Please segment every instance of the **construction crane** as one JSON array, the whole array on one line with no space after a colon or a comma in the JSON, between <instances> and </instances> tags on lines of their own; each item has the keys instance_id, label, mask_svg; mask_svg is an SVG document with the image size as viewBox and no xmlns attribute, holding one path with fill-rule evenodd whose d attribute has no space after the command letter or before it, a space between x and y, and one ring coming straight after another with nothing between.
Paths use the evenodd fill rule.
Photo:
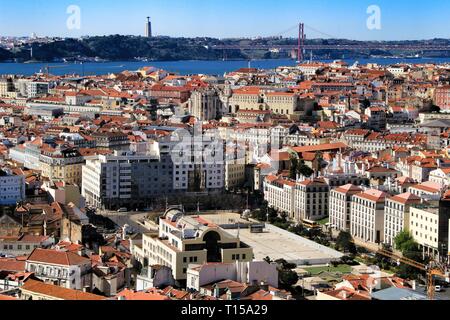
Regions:
<instances>
[{"instance_id":1,"label":"construction crane","mask_svg":"<svg viewBox=\"0 0 450 320\"><path fill-rule=\"evenodd\" d=\"M439 277L443 278L447 280L449 275L445 267L434 261L427 265L418 262L413 260L396 254L387 250L381 249L378 253L393 260L397 261L398 264L402 263L423 271L427 273L427 292L429 300L434 300L435 294L435 278Z\"/></svg>"}]
</instances>

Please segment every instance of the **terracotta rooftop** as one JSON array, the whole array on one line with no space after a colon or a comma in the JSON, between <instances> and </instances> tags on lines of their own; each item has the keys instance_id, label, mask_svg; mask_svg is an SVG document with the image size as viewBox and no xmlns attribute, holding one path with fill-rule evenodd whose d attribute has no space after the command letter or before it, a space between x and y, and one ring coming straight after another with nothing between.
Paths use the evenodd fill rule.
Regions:
<instances>
[{"instance_id":1,"label":"terracotta rooftop","mask_svg":"<svg viewBox=\"0 0 450 320\"><path fill-rule=\"evenodd\" d=\"M42 249L37 248L28 257L27 261L40 262L49 264L64 265L68 266L73 265L90 264L90 259L82 257L72 252L66 252L54 250Z\"/></svg>"},{"instance_id":2,"label":"terracotta rooftop","mask_svg":"<svg viewBox=\"0 0 450 320\"><path fill-rule=\"evenodd\" d=\"M31 279L26 281L20 290L25 290L34 293L44 295L58 299L63 300L105 300L106 298L101 296L76 290L70 289L48 284Z\"/></svg>"}]
</instances>

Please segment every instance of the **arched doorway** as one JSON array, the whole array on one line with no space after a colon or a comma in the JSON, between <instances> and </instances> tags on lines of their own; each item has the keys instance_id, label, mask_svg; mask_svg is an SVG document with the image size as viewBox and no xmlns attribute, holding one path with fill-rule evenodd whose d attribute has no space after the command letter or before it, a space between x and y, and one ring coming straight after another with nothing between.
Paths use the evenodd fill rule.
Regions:
<instances>
[{"instance_id":1,"label":"arched doorway","mask_svg":"<svg viewBox=\"0 0 450 320\"><path fill-rule=\"evenodd\" d=\"M221 239L220 235L216 232L214 231L210 231L202 238L205 243L206 248L207 252L207 262L209 263L213 263L222 262L221 251L220 252L219 242Z\"/></svg>"}]
</instances>

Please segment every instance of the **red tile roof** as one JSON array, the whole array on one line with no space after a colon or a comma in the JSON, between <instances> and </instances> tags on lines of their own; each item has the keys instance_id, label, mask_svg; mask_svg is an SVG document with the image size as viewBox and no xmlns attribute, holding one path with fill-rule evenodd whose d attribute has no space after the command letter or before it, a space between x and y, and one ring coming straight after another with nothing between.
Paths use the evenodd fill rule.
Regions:
<instances>
[{"instance_id":1,"label":"red tile roof","mask_svg":"<svg viewBox=\"0 0 450 320\"><path fill-rule=\"evenodd\" d=\"M20 290L25 290L34 293L51 297L62 300L79 300L83 301L88 300L104 300L107 298L97 295L76 290L70 289L48 284L30 279L26 281Z\"/></svg>"},{"instance_id":2,"label":"red tile roof","mask_svg":"<svg viewBox=\"0 0 450 320\"><path fill-rule=\"evenodd\" d=\"M30 255L26 261L40 262L49 264L64 265L68 266L73 265L77 265L88 264L90 263L90 259L80 256L72 252L66 252L54 250L42 249L36 248Z\"/></svg>"}]
</instances>

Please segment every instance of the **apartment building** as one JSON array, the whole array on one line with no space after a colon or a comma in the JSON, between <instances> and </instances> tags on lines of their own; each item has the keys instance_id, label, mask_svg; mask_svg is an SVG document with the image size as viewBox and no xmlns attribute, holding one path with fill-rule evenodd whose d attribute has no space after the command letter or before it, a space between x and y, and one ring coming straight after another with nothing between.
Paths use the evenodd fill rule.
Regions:
<instances>
[{"instance_id":1,"label":"apartment building","mask_svg":"<svg viewBox=\"0 0 450 320\"><path fill-rule=\"evenodd\" d=\"M203 286L227 279L250 285L259 285L263 283L270 286L277 288L279 283L277 266L274 262L270 264L264 261L240 262L238 261L234 263L208 264L199 265L195 264L190 265L187 272L187 289L199 292Z\"/></svg>"},{"instance_id":2,"label":"apartment building","mask_svg":"<svg viewBox=\"0 0 450 320\"><path fill-rule=\"evenodd\" d=\"M409 224L410 215L409 215L411 206L421 203L422 199L419 197L410 193L404 193L386 199L385 213L384 222L384 243L394 247L394 241L397 235L404 230L408 230Z\"/></svg>"},{"instance_id":3,"label":"apartment building","mask_svg":"<svg viewBox=\"0 0 450 320\"><path fill-rule=\"evenodd\" d=\"M100 155L92 157L87 157L86 163L82 168L82 194L86 199L87 203L99 208L116 209L123 207L144 207L149 206L152 200L156 197L174 192L173 183L174 166L169 155L156 153L150 154L139 154L128 152L120 152L116 151L113 155Z\"/></svg>"},{"instance_id":4,"label":"apartment building","mask_svg":"<svg viewBox=\"0 0 450 320\"><path fill-rule=\"evenodd\" d=\"M440 210L439 206L435 203L427 203L417 206L411 207L408 229L414 239L422 248L424 252L432 256L436 256L442 254L441 248L443 247L439 240ZM450 223L450 222L447 218L446 224Z\"/></svg>"},{"instance_id":5,"label":"apartment building","mask_svg":"<svg viewBox=\"0 0 450 320\"><path fill-rule=\"evenodd\" d=\"M40 170L40 163L41 147L43 143L42 138L37 138L32 141L26 142L25 143L12 148L9 151L9 159L19 162L23 164L25 168L36 170Z\"/></svg>"},{"instance_id":6,"label":"apartment building","mask_svg":"<svg viewBox=\"0 0 450 320\"><path fill-rule=\"evenodd\" d=\"M330 191L329 202L329 213L330 223L333 229L345 231L350 231L350 227L351 205L353 195L363 193L363 189L359 187L352 184L349 184L336 188Z\"/></svg>"},{"instance_id":7,"label":"apartment building","mask_svg":"<svg viewBox=\"0 0 450 320\"><path fill-rule=\"evenodd\" d=\"M56 148L47 147L41 148L41 154L39 158L40 168L42 171L42 176L50 179L54 181L59 181L80 186L82 182L82 167L84 163L84 158L76 148L58 145Z\"/></svg>"},{"instance_id":8,"label":"apartment building","mask_svg":"<svg viewBox=\"0 0 450 320\"><path fill-rule=\"evenodd\" d=\"M293 181L277 177L273 175L270 175L265 178L264 183L264 197L268 204L268 205L281 213L285 213L288 214L289 218L294 219L295 217L295 193L296 183Z\"/></svg>"},{"instance_id":9,"label":"apartment building","mask_svg":"<svg viewBox=\"0 0 450 320\"><path fill-rule=\"evenodd\" d=\"M8 97L10 93L14 92L14 86L13 79L9 78L0 78L0 97Z\"/></svg>"},{"instance_id":10,"label":"apartment building","mask_svg":"<svg viewBox=\"0 0 450 320\"><path fill-rule=\"evenodd\" d=\"M450 86L446 85L448 86L444 86L436 88L435 93L435 104L440 107L442 111L448 112L450 109Z\"/></svg>"},{"instance_id":11,"label":"apartment building","mask_svg":"<svg viewBox=\"0 0 450 320\"><path fill-rule=\"evenodd\" d=\"M36 248L27 258L25 266L26 272L32 272L40 279L46 283L60 286L65 288L78 290L91 289L91 284L92 268L90 259L80 256L72 252L68 252Z\"/></svg>"},{"instance_id":12,"label":"apartment building","mask_svg":"<svg viewBox=\"0 0 450 320\"><path fill-rule=\"evenodd\" d=\"M0 205L11 205L15 206L19 202L25 200L25 176L21 175L17 175L12 171L8 169L0 169Z\"/></svg>"},{"instance_id":13,"label":"apartment building","mask_svg":"<svg viewBox=\"0 0 450 320\"><path fill-rule=\"evenodd\" d=\"M430 172L429 177L429 181L439 184L443 186L450 186L450 168L439 168L435 170Z\"/></svg>"},{"instance_id":14,"label":"apartment building","mask_svg":"<svg viewBox=\"0 0 450 320\"><path fill-rule=\"evenodd\" d=\"M375 243L382 243L384 235L384 211L387 194L379 190L371 189L355 195L352 197L350 213L350 232L352 236L366 242Z\"/></svg>"},{"instance_id":15,"label":"apartment building","mask_svg":"<svg viewBox=\"0 0 450 320\"><path fill-rule=\"evenodd\" d=\"M328 216L329 194L329 186L322 178L318 178L314 179L308 179L297 183L295 187L295 220L300 221L308 220L311 221L317 221L325 218Z\"/></svg>"},{"instance_id":16,"label":"apartment building","mask_svg":"<svg viewBox=\"0 0 450 320\"><path fill-rule=\"evenodd\" d=\"M413 238L420 246L425 254L434 257L439 260L444 262L448 262L449 256L450 240L449 236L450 224L450 197L448 191L440 201L430 201L412 206L410 210L409 231Z\"/></svg>"},{"instance_id":17,"label":"apartment building","mask_svg":"<svg viewBox=\"0 0 450 320\"><path fill-rule=\"evenodd\" d=\"M420 184L414 185L409 187L408 192L413 194L426 200L436 200L441 198L443 187L439 184L435 182L429 181Z\"/></svg>"},{"instance_id":18,"label":"apartment building","mask_svg":"<svg viewBox=\"0 0 450 320\"><path fill-rule=\"evenodd\" d=\"M0 240L0 253L19 257L20 256L26 256L30 254L35 248L46 248L56 243L54 237L44 236L36 236L27 234L23 234L17 238L12 237L8 237Z\"/></svg>"},{"instance_id":19,"label":"apartment building","mask_svg":"<svg viewBox=\"0 0 450 320\"><path fill-rule=\"evenodd\" d=\"M225 176L224 181L226 190L229 190L242 187L246 181L246 162L245 155L238 154L237 152L233 152L229 153L227 151L225 162L225 167L224 165L225 172Z\"/></svg>"},{"instance_id":20,"label":"apartment building","mask_svg":"<svg viewBox=\"0 0 450 320\"><path fill-rule=\"evenodd\" d=\"M99 149L125 151L129 150L130 142L127 135L121 132L97 132L92 135L96 142L96 147Z\"/></svg>"},{"instance_id":21,"label":"apartment building","mask_svg":"<svg viewBox=\"0 0 450 320\"><path fill-rule=\"evenodd\" d=\"M173 276L176 281L186 282L187 277L187 271L190 264L223 263L248 262L253 261L253 250L237 237L228 233L216 225L201 218L201 216L186 216L181 208L173 207L168 209L160 219L158 234L143 234L142 244L137 244L133 246L132 253L141 264L145 267L156 264L166 266L172 269Z\"/></svg>"}]
</instances>

